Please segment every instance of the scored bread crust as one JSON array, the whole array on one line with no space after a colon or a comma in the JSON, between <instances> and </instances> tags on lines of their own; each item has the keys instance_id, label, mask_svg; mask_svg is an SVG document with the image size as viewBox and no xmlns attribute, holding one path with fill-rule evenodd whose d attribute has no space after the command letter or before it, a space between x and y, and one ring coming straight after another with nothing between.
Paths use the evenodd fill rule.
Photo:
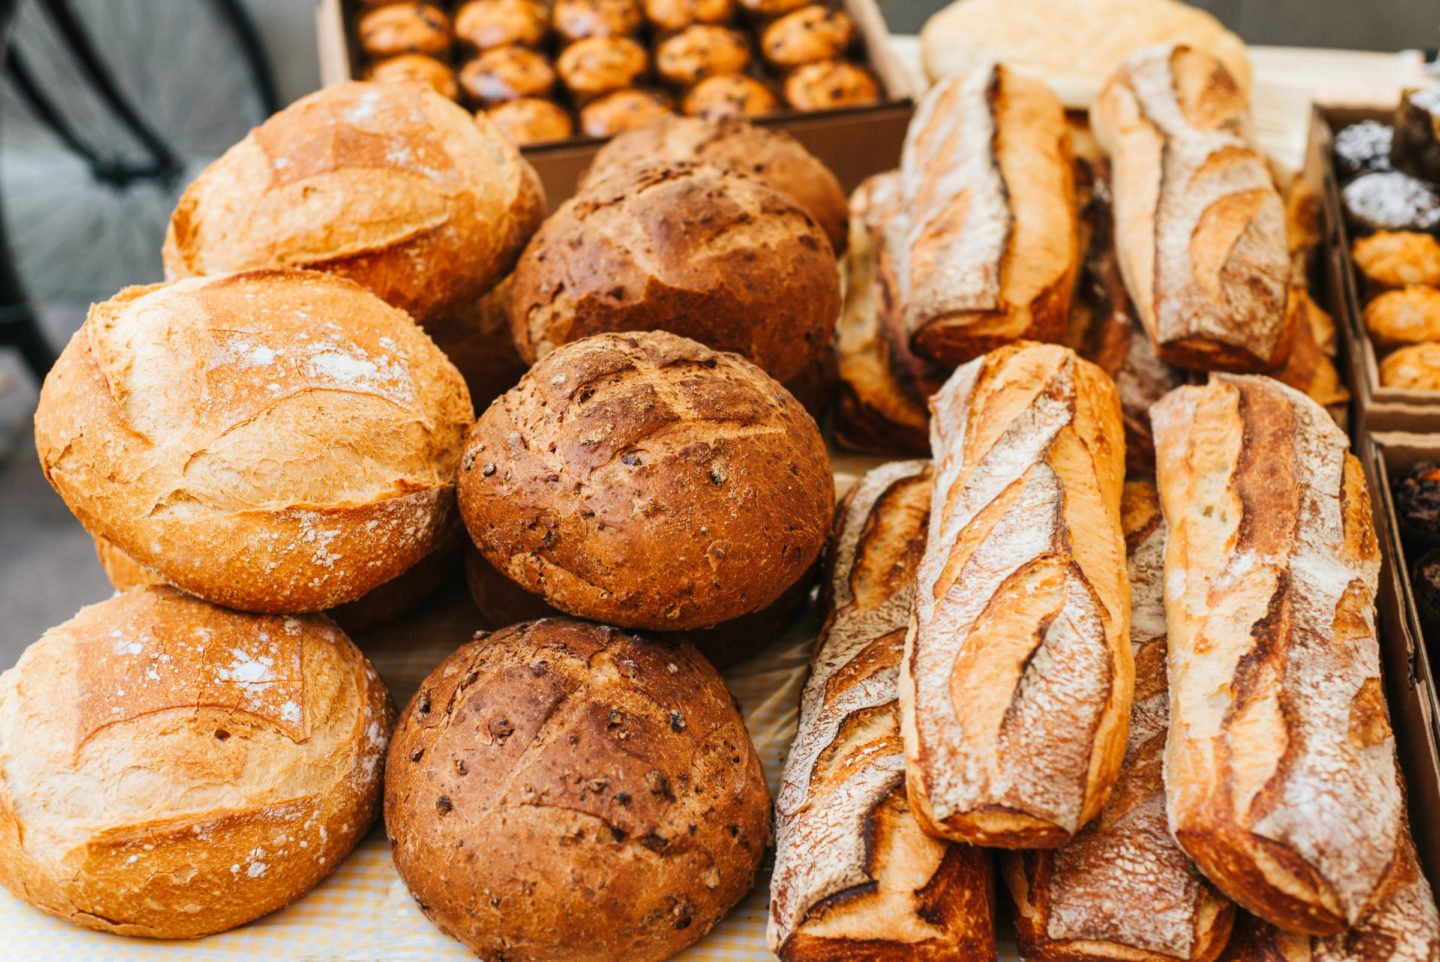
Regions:
<instances>
[{"instance_id":1,"label":"scored bread crust","mask_svg":"<svg viewBox=\"0 0 1440 962\"><path fill-rule=\"evenodd\" d=\"M899 727L896 678L914 592L914 574L924 547L931 479L928 461L891 462L864 475L837 511L823 602L827 614L802 700L800 721L776 802L776 852L767 935L770 948L787 962L857 958L921 962L960 958L977 962L996 959L991 865L988 853L925 836L909 811L904 788L904 752Z\"/></svg>"},{"instance_id":2,"label":"scored bread crust","mask_svg":"<svg viewBox=\"0 0 1440 962\"><path fill-rule=\"evenodd\" d=\"M904 319L914 352L953 366L1018 339L1058 342L1063 339L1080 257L1072 148L1063 108L1046 86L1001 66L990 64L939 83L919 102L902 150L901 173L905 215L891 223L900 234L894 246Z\"/></svg>"},{"instance_id":3,"label":"scored bread crust","mask_svg":"<svg viewBox=\"0 0 1440 962\"><path fill-rule=\"evenodd\" d=\"M523 358L532 362L565 344L596 333L662 330L743 355L784 384L804 374L830 346L841 303L838 268L831 246L821 229L793 199L759 180L704 163L660 162L652 165L611 167L588 179L584 190L562 204L531 239L514 272L511 317L516 344Z\"/></svg>"},{"instance_id":4,"label":"scored bread crust","mask_svg":"<svg viewBox=\"0 0 1440 962\"><path fill-rule=\"evenodd\" d=\"M546 203L537 173L488 118L478 117L422 84L349 82L324 88L272 116L203 171L181 197L168 227L163 253L167 280L268 267L311 268L348 277L424 324L470 306L505 275L543 217Z\"/></svg>"},{"instance_id":5,"label":"scored bread crust","mask_svg":"<svg viewBox=\"0 0 1440 962\"><path fill-rule=\"evenodd\" d=\"M461 376L409 318L349 281L313 272L257 271L129 289L94 307L46 379L35 418L36 445L45 475L83 525L174 585L226 607L269 612L316 611L355 599L406 570L435 548L453 517L454 475L472 410Z\"/></svg>"},{"instance_id":6,"label":"scored bread crust","mask_svg":"<svg viewBox=\"0 0 1440 962\"><path fill-rule=\"evenodd\" d=\"M1124 448L1118 398L1110 378L1066 348L1022 342L987 354L957 370L931 404L936 491L899 684L910 804L925 831L959 841L1005 848L1056 847L1099 813L1112 788L1125 750L1134 673L1129 637L1130 601L1120 517Z\"/></svg>"},{"instance_id":7,"label":"scored bread crust","mask_svg":"<svg viewBox=\"0 0 1440 962\"><path fill-rule=\"evenodd\" d=\"M1127 752L1113 792L1100 815L1063 848L1003 855L1003 873L1015 904L1018 939L1024 958L1046 962L1086 962L1090 960L1124 960L1128 962L1210 962L1227 945L1235 908L1209 884L1169 835L1161 766L1168 721L1163 573L1165 530L1154 485L1148 482L1126 483L1122 508L1132 599L1130 639L1137 669Z\"/></svg>"},{"instance_id":8,"label":"scored bread crust","mask_svg":"<svg viewBox=\"0 0 1440 962\"><path fill-rule=\"evenodd\" d=\"M551 618L512 626L459 648L426 679L397 724L386 773L385 816L396 868L429 919L483 958L557 962L659 962L700 938L753 887L769 838L769 798L761 765L736 704L716 671L689 645L566 618Z\"/></svg>"},{"instance_id":9,"label":"scored bread crust","mask_svg":"<svg viewBox=\"0 0 1440 962\"><path fill-rule=\"evenodd\" d=\"M170 588L152 586L135 589L83 610L33 644L0 680L0 884L35 907L88 928L156 938L193 938L235 927L296 900L335 868L366 831L379 809L381 766L394 710L382 681L356 647L324 616L250 616L213 606Z\"/></svg>"},{"instance_id":10,"label":"scored bread crust","mask_svg":"<svg viewBox=\"0 0 1440 962\"><path fill-rule=\"evenodd\" d=\"M1213 374L1209 384L1173 390L1152 409L1157 446L1158 484L1169 532L1165 563L1172 724L1164 761L1171 832L1213 883L1247 910L1292 931L1331 935L1364 917L1396 859L1403 814L1393 735L1386 715L1374 614L1380 559L1365 480L1344 434L1314 401L1270 378Z\"/></svg>"},{"instance_id":11,"label":"scored bread crust","mask_svg":"<svg viewBox=\"0 0 1440 962\"><path fill-rule=\"evenodd\" d=\"M460 464L459 495L461 515L477 547L498 570L562 611L611 624L665 630L703 628L763 609L803 576L823 548L834 508L834 483L823 439L811 416L782 387L745 359L663 332L590 336L547 355L474 424Z\"/></svg>"},{"instance_id":12,"label":"scored bread crust","mask_svg":"<svg viewBox=\"0 0 1440 962\"><path fill-rule=\"evenodd\" d=\"M1205 370L1264 371L1283 363L1290 347L1286 303L1290 264L1287 247L1285 207L1264 157L1247 142L1248 101L1219 60L1184 46L1147 47L1133 55L1106 85L1091 112L1092 128L1114 167L1116 243L1127 287L1161 359L1177 366Z\"/></svg>"}]
</instances>

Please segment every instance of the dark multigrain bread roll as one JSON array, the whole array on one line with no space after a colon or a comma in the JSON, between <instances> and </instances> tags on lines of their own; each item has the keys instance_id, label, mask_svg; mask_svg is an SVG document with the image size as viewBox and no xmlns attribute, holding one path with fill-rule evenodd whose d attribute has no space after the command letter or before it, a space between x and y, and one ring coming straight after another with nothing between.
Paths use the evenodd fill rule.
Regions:
<instances>
[{"instance_id":1,"label":"dark multigrain bread roll","mask_svg":"<svg viewBox=\"0 0 1440 962\"><path fill-rule=\"evenodd\" d=\"M524 623L481 638L457 651L428 677L398 723L386 769L385 818L397 869L430 919L483 958L557 962L582 958L598 962L659 962L699 939L752 887L768 840L770 807L763 773L739 712L717 673L690 645L639 637L608 627L561 618Z\"/></svg>"},{"instance_id":2,"label":"dark multigrain bread roll","mask_svg":"<svg viewBox=\"0 0 1440 962\"><path fill-rule=\"evenodd\" d=\"M1394 484L1395 507L1401 530L1407 539L1416 545L1428 547L1440 546L1440 466L1427 460L1416 464Z\"/></svg>"},{"instance_id":3,"label":"dark multigrain bread roll","mask_svg":"<svg viewBox=\"0 0 1440 962\"><path fill-rule=\"evenodd\" d=\"M742 358L661 332L589 337L547 355L510 391L489 408L470 432L460 470L461 513L478 548L497 569L564 612L616 624L669 631L706 627L767 607L806 572L823 546L835 502L829 461L816 423L787 391Z\"/></svg>"},{"instance_id":4,"label":"dark multigrain bread roll","mask_svg":"<svg viewBox=\"0 0 1440 962\"><path fill-rule=\"evenodd\" d=\"M805 371L828 346L840 308L839 276L833 251L823 231L791 198L758 180L706 164L681 162L616 168L588 180L585 189L561 206L542 226L525 251L514 275L512 323L518 349L527 360L541 357L561 345L597 332L664 330L748 357L778 381L788 381Z\"/></svg>"}]
</instances>

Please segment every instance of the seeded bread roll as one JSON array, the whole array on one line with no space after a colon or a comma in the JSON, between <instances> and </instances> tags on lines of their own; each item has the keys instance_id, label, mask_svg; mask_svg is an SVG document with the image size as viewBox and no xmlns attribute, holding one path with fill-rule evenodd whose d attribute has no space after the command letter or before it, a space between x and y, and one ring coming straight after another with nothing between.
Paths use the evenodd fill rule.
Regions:
<instances>
[{"instance_id":1,"label":"seeded bread roll","mask_svg":"<svg viewBox=\"0 0 1440 962\"><path fill-rule=\"evenodd\" d=\"M1169 531L1166 555L1166 610L1172 722L1164 762L1171 833L1211 881L1242 907L1287 930L1329 936L1357 923L1372 909L1396 858L1403 827L1402 793L1381 681L1374 608L1381 559L1360 462L1348 453L1348 439L1320 406L1298 392L1264 376L1212 375L1208 385L1178 388L1153 407L1159 489Z\"/></svg>"},{"instance_id":2,"label":"seeded bread roll","mask_svg":"<svg viewBox=\"0 0 1440 962\"><path fill-rule=\"evenodd\" d=\"M784 389L742 358L661 332L590 337L548 354L510 391L485 412L470 433L460 471L461 512L473 540L494 567L562 611L608 623L667 631L706 627L767 607L806 572L823 546L833 508L834 490L828 457L815 422Z\"/></svg>"},{"instance_id":3,"label":"seeded bread roll","mask_svg":"<svg viewBox=\"0 0 1440 962\"><path fill-rule=\"evenodd\" d=\"M767 935L770 948L787 962L865 958L917 962L959 959L976 962L996 959L992 868L989 853L923 835L906 802L896 679L928 520L931 477L927 461L892 462L865 474L838 510L821 601L827 615L803 697L799 725L777 799L776 852Z\"/></svg>"},{"instance_id":4,"label":"seeded bread roll","mask_svg":"<svg viewBox=\"0 0 1440 962\"><path fill-rule=\"evenodd\" d=\"M168 280L263 267L309 268L348 276L423 324L474 302L506 274L544 214L545 202L538 175L494 126L430 90L407 84L348 83L324 88L277 113L211 165L184 192L171 219L163 250Z\"/></svg>"},{"instance_id":5,"label":"seeded bread roll","mask_svg":"<svg viewBox=\"0 0 1440 962\"><path fill-rule=\"evenodd\" d=\"M354 600L415 564L437 546L453 516L454 476L472 407L460 374L409 318L349 281L315 272L259 271L127 289L92 310L45 380L35 418L36 443L45 475L88 531L108 539L170 583L219 604L256 612L316 611Z\"/></svg>"},{"instance_id":6,"label":"seeded bread roll","mask_svg":"<svg viewBox=\"0 0 1440 962\"><path fill-rule=\"evenodd\" d=\"M578 185L580 190L612 168L643 165L655 162L701 162L758 178L793 199L822 228L837 254L845 250L848 214L846 198L835 175L795 139L782 130L758 126L736 117L722 120L670 117L622 135L600 148Z\"/></svg>"},{"instance_id":7,"label":"seeded bread roll","mask_svg":"<svg viewBox=\"0 0 1440 962\"><path fill-rule=\"evenodd\" d=\"M664 330L744 355L782 383L802 375L828 347L840 308L839 276L833 252L822 231L794 200L758 180L705 164L664 163L611 169L593 179L544 223L523 254L514 276L511 317L517 347L527 361L543 356L563 344L600 332Z\"/></svg>"},{"instance_id":8,"label":"seeded bread roll","mask_svg":"<svg viewBox=\"0 0 1440 962\"><path fill-rule=\"evenodd\" d=\"M718 674L691 646L631 635L612 628L562 618L523 623L463 646L428 677L398 723L386 771L385 816L396 868L430 920L484 958L513 958L539 962L659 962L699 939L752 887L769 837L769 799L762 771L739 711Z\"/></svg>"},{"instance_id":9,"label":"seeded bread roll","mask_svg":"<svg viewBox=\"0 0 1440 962\"><path fill-rule=\"evenodd\" d=\"M16 666L0 676L0 880L14 895L56 916L89 928L152 938L194 938L235 927L295 901L334 869L365 832L380 807L380 767L393 714L388 694L371 665L326 617L246 615L213 606L167 587L142 587L82 610L27 649Z\"/></svg>"},{"instance_id":10,"label":"seeded bread roll","mask_svg":"<svg viewBox=\"0 0 1440 962\"><path fill-rule=\"evenodd\" d=\"M1061 346L1022 342L989 353L958 369L931 402L931 434L936 476L928 538L900 677L908 798L926 832L973 844L1007 848L1058 847L1100 812L1113 787L1125 750L1135 672L1129 637L1130 596L1120 518L1124 451L1119 402L1113 383L1100 370Z\"/></svg>"}]
</instances>

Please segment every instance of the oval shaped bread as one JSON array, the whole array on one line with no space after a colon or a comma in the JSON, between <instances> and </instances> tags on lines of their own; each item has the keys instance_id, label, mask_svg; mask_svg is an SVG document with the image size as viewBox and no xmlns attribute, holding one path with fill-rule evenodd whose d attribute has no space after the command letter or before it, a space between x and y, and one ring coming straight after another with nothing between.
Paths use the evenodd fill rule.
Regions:
<instances>
[{"instance_id":1,"label":"oval shaped bread","mask_svg":"<svg viewBox=\"0 0 1440 962\"><path fill-rule=\"evenodd\" d=\"M232 928L291 903L327 876L361 838L380 808L380 766L394 712L384 685L361 653L326 617L254 616L221 609L165 586L131 590L80 612L29 647L15 667L0 676L0 884L36 907L85 927L154 938L193 938Z\"/></svg>"},{"instance_id":2,"label":"oval shaped bread","mask_svg":"<svg viewBox=\"0 0 1440 962\"><path fill-rule=\"evenodd\" d=\"M762 771L739 711L718 675L691 646L643 638L598 625L560 618L523 623L468 644L449 657L423 682L396 729L386 774L385 815L395 866L428 917L483 958L521 958L534 962L659 962L702 937L753 885L769 835L769 799Z\"/></svg>"},{"instance_id":3,"label":"oval shaped bread","mask_svg":"<svg viewBox=\"0 0 1440 962\"><path fill-rule=\"evenodd\" d=\"M846 197L835 175L791 135L777 128L760 127L738 117L711 120L670 116L640 129L626 132L602 146L578 184L580 190L612 169L623 166L639 166L650 163L692 161L709 164L760 179L791 198L822 228L837 255L846 249L848 210Z\"/></svg>"},{"instance_id":4,"label":"oval shaped bread","mask_svg":"<svg viewBox=\"0 0 1440 962\"><path fill-rule=\"evenodd\" d=\"M350 601L400 574L435 548L451 517L455 469L472 408L460 374L410 319L351 282L314 272L258 271L126 290L93 309L46 379L35 418L36 444L46 477L83 524L176 586L226 607L271 612L317 611Z\"/></svg>"},{"instance_id":5,"label":"oval shaped bread","mask_svg":"<svg viewBox=\"0 0 1440 962\"><path fill-rule=\"evenodd\" d=\"M661 332L590 337L547 355L510 391L489 408L471 430L461 462L459 493L462 517L477 547L497 569L564 612L613 624L667 630L707 627L767 607L806 572L824 544L835 502L828 455L815 422L786 390L742 358Z\"/></svg>"},{"instance_id":6,"label":"oval shaped bread","mask_svg":"<svg viewBox=\"0 0 1440 962\"><path fill-rule=\"evenodd\" d=\"M708 165L663 162L641 167L612 168L587 181L585 189L560 207L534 236L518 263L513 279L512 324L517 346L527 361L543 356L562 344L601 332L663 330L746 356L778 380L786 383L806 370L828 346L840 308L839 275L832 248L815 222L791 199L761 181Z\"/></svg>"},{"instance_id":7,"label":"oval shaped bread","mask_svg":"<svg viewBox=\"0 0 1440 962\"><path fill-rule=\"evenodd\" d=\"M274 115L213 163L187 188L171 217L163 252L167 280L265 267L309 268L339 274L363 284L387 302L410 313L421 325L476 300L505 274L544 214L545 200L537 173L495 126L431 90L416 85L355 82L326 87Z\"/></svg>"}]
</instances>

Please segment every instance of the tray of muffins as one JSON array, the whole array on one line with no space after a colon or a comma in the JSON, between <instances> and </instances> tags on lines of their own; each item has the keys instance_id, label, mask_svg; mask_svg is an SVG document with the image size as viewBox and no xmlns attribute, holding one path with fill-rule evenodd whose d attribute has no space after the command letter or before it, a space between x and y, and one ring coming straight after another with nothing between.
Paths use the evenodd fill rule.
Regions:
<instances>
[{"instance_id":1,"label":"tray of muffins","mask_svg":"<svg viewBox=\"0 0 1440 962\"><path fill-rule=\"evenodd\" d=\"M322 78L327 84L353 78L419 81L489 117L530 157L552 197L567 194L599 142L668 114L710 118L739 117L787 128L833 168L847 188L866 175L894 165L914 91L909 73L894 58L884 20L872 0L435 0L325 0L318 9Z\"/></svg>"}]
</instances>

